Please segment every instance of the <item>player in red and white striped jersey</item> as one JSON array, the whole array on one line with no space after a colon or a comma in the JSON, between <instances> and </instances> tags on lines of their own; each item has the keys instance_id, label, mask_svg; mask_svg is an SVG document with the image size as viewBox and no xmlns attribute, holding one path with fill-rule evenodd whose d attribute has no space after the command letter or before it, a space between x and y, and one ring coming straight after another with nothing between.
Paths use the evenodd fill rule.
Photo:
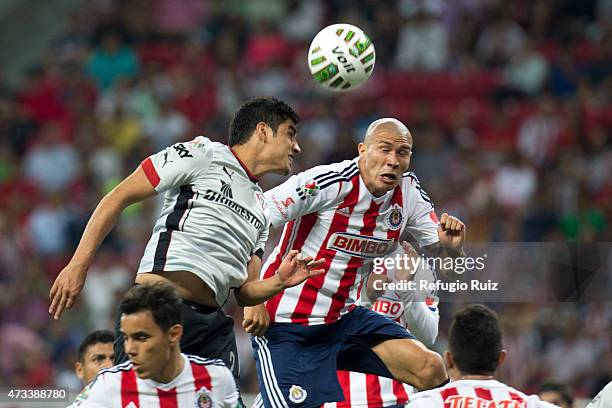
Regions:
<instances>
[{"instance_id":1,"label":"player in red and white striped jersey","mask_svg":"<svg viewBox=\"0 0 612 408\"><path fill-rule=\"evenodd\" d=\"M293 403L308 407L331 401L342 401L342 392L336 378L329 378L329 368L334 375L337 368L381 375L411 383L421 389L427 389L442 383L447 378L440 357L427 349L406 330L375 313L357 305L364 279L372 268L373 259L389 254L397 245L402 233L407 230L430 255L443 257L462 256L466 229L461 221L444 213L439 223L432 204L413 173L408 172L412 147L412 136L404 124L391 117L372 122L358 148L359 156L354 160L316 167L294 176L279 186L265 193L274 227L285 225L281 239L262 269L262 278L274 276L284 254L293 249L325 261L325 273L292 288L286 289L265 303L271 322L265 337L253 339L264 406L284 407ZM252 310L245 310L244 325L248 332L256 333ZM291 359L309 374L301 375L285 366Z\"/></svg>"},{"instance_id":2,"label":"player in red and white striped jersey","mask_svg":"<svg viewBox=\"0 0 612 408\"><path fill-rule=\"evenodd\" d=\"M370 274L367 285L367 294L361 296L360 304L389 318L409 329L415 336L419 340L431 348L437 337L439 320L438 301L435 291L403 291L389 290L379 291L374 283L375 278L381 277L380 282L396 282L404 280L425 281L432 282L437 279L434 270L423 268L421 263L413 275L411 266L416 263L406 263L408 269L384 268L386 272L379 274ZM344 395L344 402L332 402L323 404L323 408L375 408L396 406L405 404L408 400L410 395L416 392L413 387L395 380L375 375L341 370L336 374ZM402 247L388 257L395 258L396 254L402 255L406 253L409 257L418 258L417 252L408 244L403 242ZM263 400L258 395L252 408L263 408ZM373 301L371 305L367 300Z\"/></svg>"},{"instance_id":3,"label":"player in red and white striped jersey","mask_svg":"<svg viewBox=\"0 0 612 408\"><path fill-rule=\"evenodd\" d=\"M529 396L494 379L495 370L505 361L507 353L502 347L502 334L497 315L485 305L471 305L459 312L455 317L449 330L449 351L446 351L444 357L452 382L442 387L414 394L410 398L407 408L465 408L469 407L488 408L554 408L556 405L542 401L535 395Z\"/></svg>"},{"instance_id":4,"label":"player in red and white striped jersey","mask_svg":"<svg viewBox=\"0 0 612 408\"><path fill-rule=\"evenodd\" d=\"M433 282L437 279L434 271L420 266L413 274L410 266L416 264L406 263L407 269L393 267L385 268L386 274L371 274L368 281L367 289L367 295L362 295L361 304L395 321L408 329L416 338L430 348L437 339L439 319L438 301L435 291L386 290L380 295L373 282L375 277L382 276L381 282L398 282L404 280L424 281ZM323 408L371 408L390 407L405 404L416 390L412 386L392 379L374 375L347 371L338 371L338 379L344 394L344 401L335 403L325 403ZM395 258L396 253L401 255L405 254L412 258L418 258L418 254L414 248L407 243L403 242L402 247L388 257ZM367 305L367 297L373 301L372 305Z\"/></svg>"},{"instance_id":5,"label":"player in red and white striped jersey","mask_svg":"<svg viewBox=\"0 0 612 408\"><path fill-rule=\"evenodd\" d=\"M233 408L238 405L238 394L232 373L221 360L211 360L180 353L179 343L182 333L181 300L173 286L167 283L156 283L135 286L127 292L121 304L124 312L121 319L121 332L124 338L126 352L130 361L102 371L95 378L79 395L72 406L84 408L138 408L153 407L158 408L183 407L222 407Z\"/></svg>"}]
</instances>

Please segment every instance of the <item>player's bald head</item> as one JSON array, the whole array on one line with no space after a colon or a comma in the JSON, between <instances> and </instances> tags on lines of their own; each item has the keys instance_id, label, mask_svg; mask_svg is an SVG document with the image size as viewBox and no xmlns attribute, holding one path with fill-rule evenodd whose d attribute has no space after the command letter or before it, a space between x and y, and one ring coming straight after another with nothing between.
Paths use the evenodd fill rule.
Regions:
<instances>
[{"instance_id":1,"label":"player's bald head","mask_svg":"<svg viewBox=\"0 0 612 408\"><path fill-rule=\"evenodd\" d=\"M369 145L374 139L377 134L384 134L401 136L407 138L412 144L412 137L407 127L400 121L394 118L381 118L371 123L366 131L363 144Z\"/></svg>"}]
</instances>

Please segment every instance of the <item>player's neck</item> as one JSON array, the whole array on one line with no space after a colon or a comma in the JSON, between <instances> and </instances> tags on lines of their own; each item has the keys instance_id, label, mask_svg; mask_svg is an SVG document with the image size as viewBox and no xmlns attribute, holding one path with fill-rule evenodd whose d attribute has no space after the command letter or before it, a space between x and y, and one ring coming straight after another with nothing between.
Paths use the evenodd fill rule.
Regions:
<instances>
[{"instance_id":1,"label":"player's neck","mask_svg":"<svg viewBox=\"0 0 612 408\"><path fill-rule=\"evenodd\" d=\"M493 380L496 378L492 375L482 374L465 374L459 373L459 375L454 380L454 381L463 380Z\"/></svg>"},{"instance_id":2,"label":"player's neck","mask_svg":"<svg viewBox=\"0 0 612 408\"><path fill-rule=\"evenodd\" d=\"M258 178L266 173L265 169L262 169L257 160L259 155L259 154L253 147L253 146L248 143L243 145L237 145L230 147L234 154L240 162L242 166L249 170L246 172L253 176L253 177Z\"/></svg>"},{"instance_id":3,"label":"player's neck","mask_svg":"<svg viewBox=\"0 0 612 408\"><path fill-rule=\"evenodd\" d=\"M179 350L172 350L170 358L168 362L163 369L158 375L151 377L152 380L162 384L166 384L171 382L177 377L178 377L184 368L185 363L184 359Z\"/></svg>"}]
</instances>

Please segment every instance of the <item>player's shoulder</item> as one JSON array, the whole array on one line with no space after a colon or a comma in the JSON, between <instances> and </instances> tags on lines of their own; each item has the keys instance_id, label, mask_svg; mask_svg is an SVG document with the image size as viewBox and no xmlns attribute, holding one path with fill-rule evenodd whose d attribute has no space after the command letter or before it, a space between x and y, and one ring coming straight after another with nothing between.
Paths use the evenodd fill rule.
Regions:
<instances>
[{"instance_id":1,"label":"player's shoulder","mask_svg":"<svg viewBox=\"0 0 612 408\"><path fill-rule=\"evenodd\" d=\"M346 184L359 174L359 168L356 160L346 160L341 162L319 165L303 171L297 174L293 181L295 189L300 199L304 199L321 194L331 194L337 197L338 189L333 187L341 183Z\"/></svg>"},{"instance_id":2,"label":"player's shoulder","mask_svg":"<svg viewBox=\"0 0 612 408\"><path fill-rule=\"evenodd\" d=\"M416 191L421 196L423 200L433 205L433 203L428 195L425 191L421 186L419 179L415 173L411 171L406 171L408 172L403 173L401 185L404 191Z\"/></svg>"},{"instance_id":3,"label":"player's shoulder","mask_svg":"<svg viewBox=\"0 0 612 408\"><path fill-rule=\"evenodd\" d=\"M420 187L420 182L417 176L414 172L410 171L408 171L403 173L402 178L402 184L405 186L409 186Z\"/></svg>"},{"instance_id":4,"label":"player's shoulder","mask_svg":"<svg viewBox=\"0 0 612 408\"><path fill-rule=\"evenodd\" d=\"M408 408L430 408L434 407L443 406L443 401L439 393L438 389L433 389L415 393L409 396L409 400L406 406Z\"/></svg>"},{"instance_id":5,"label":"player's shoulder","mask_svg":"<svg viewBox=\"0 0 612 408\"><path fill-rule=\"evenodd\" d=\"M122 377L123 373L127 372L132 370L132 363L129 361L106 369L101 369L91 382L85 386L75 399L71 407L79 407L85 404L89 399L94 398L94 399L113 394L119 391L121 387Z\"/></svg>"},{"instance_id":6,"label":"player's shoulder","mask_svg":"<svg viewBox=\"0 0 612 408\"><path fill-rule=\"evenodd\" d=\"M335 182L349 179L353 176L359 173L358 163L356 159L351 160L346 160L339 162L315 166L300 173L300 175L309 177L321 184L321 185Z\"/></svg>"},{"instance_id":7,"label":"player's shoulder","mask_svg":"<svg viewBox=\"0 0 612 408\"><path fill-rule=\"evenodd\" d=\"M123 374L123 373L131 371L133 367L132 363L129 360L125 362L114 366L109 368L100 370L97 375L92 382L92 383L98 380L102 381L104 383L112 383L113 379L120 378Z\"/></svg>"},{"instance_id":8,"label":"player's shoulder","mask_svg":"<svg viewBox=\"0 0 612 408\"><path fill-rule=\"evenodd\" d=\"M223 360L219 359L211 359L198 356L189 354L184 354L184 355L190 363L192 363L201 366L215 366L226 367L226 365Z\"/></svg>"}]
</instances>

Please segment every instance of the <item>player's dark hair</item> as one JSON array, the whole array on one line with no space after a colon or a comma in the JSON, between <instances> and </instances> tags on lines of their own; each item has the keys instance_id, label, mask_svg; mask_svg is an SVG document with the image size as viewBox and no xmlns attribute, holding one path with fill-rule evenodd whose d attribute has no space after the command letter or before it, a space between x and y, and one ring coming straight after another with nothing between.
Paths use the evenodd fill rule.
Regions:
<instances>
[{"instance_id":1,"label":"player's dark hair","mask_svg":"<svg viewBox=\"0 0 612 408\"><path fill-rule=\"evenodd\" d=\"M88 334L81 342L78 348L78 361L83 362L85 355L90 347L100 343L114 343L114 335L111 331L107 330L97 330Z\"/></svg>"},{"instance_id":2,"label":"player's dark hair","mask_svg":"<svg viewBox=\"0 0 612 408\"><path fill-rule=\"evenodd\" d=\"M552 381L545 381L540 385L538 393L540 395L545 392L554 392L558 393L563 401L569 406L573 406L574 399L570 388L568 385Z\"/></svg>"},{"instance_id":3,"label":"player's dark hair","mask_svg":"<svg viewBox=\"0 0 612 408\"><path fill-rule=\"evenodd\" d=\"M132 314L148 310L150 311L156 324L165 332L171 327L176 324L182 324L182 314L181 312L182 302L177 291L171 284L163 282L158 282L151 284L140 284L133 287L126 293L119 307L123 314Z\"/></svg>"},{"instance_id":4,"label":"player's dark hair","mask_svg":"<svg viewBox=\"0 0 612 408\"><path fill-rule=\"evenodd\" d=\"M230 123L228 144L231 146L244 144L249 140L259 122L263 122L269 125L275 134L280 124L290 119L296 124L299 122L299 116L288 104L273 97L258 97L246 101L236 112Z\"/></svg>"},{"instance_id":5,"label":"player's dark hair","mask_svg":"<svg viewBox=\"0 0 612 408\"><path fill-rule=\"evenodd\" d=\"M449 348L452 353L455 363L460 371L464 374L479 374L492 375L498 367L499 356L502 349L502 333L497 314L487 306L476 304L466 307L457 314L450 325L449 334Z\"/></svg>"}]
</instances>

